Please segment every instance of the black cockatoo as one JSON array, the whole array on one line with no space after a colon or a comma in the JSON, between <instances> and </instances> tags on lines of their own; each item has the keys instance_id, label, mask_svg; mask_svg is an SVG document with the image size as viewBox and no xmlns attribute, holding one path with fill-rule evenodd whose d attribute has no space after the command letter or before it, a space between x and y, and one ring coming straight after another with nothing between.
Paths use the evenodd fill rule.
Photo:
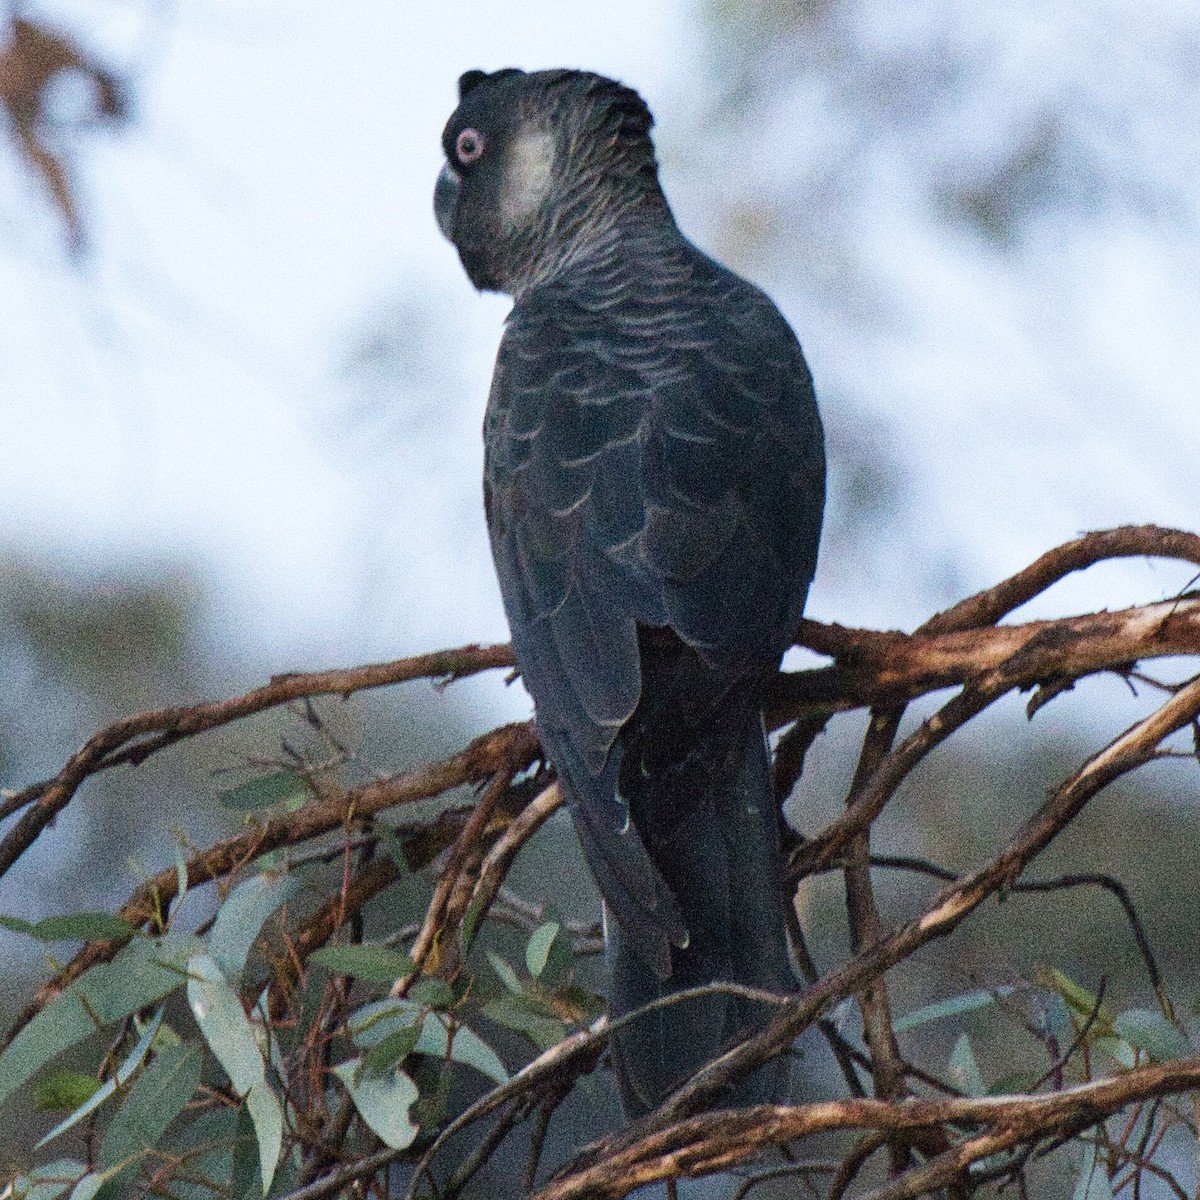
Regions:
<instances>
[{"instance_id":1,"label":"black cockatoo","mask_svg":"<svg viewBox=\"0 0 1200 1200\"><path fill-rule=\"evenodd\" d=\"M614 1017L684 988L724 980L784 994L796 988L787 951L776 804L762 713L762 692L797 630L816 563L824 500L823 435L809 371L794 333L765 294L697 249L680 233L659 183L648 108L635 90L583 70L505 71L465 73L442 141L447 160L434 191L436 217L476 288L509 293L514 301L501 342L485 418L485 506L493 554L521 675L535 702L540 736L561 780L584 851L605 902ZM658 1010L621 1028L611 1048L623 1102L631 1116L655 1106L690 1074L770 1016L768 1005L714 995ZM773 1099L783 1087L787 1067L773 1062L724 1100L731 1104Z\"/></svg>"}]
</instances>

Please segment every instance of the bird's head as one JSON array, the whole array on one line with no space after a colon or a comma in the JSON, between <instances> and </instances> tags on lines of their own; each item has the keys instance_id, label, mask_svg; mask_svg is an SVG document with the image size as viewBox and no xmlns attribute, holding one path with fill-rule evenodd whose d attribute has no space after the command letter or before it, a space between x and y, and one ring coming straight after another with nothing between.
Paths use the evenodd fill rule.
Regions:
<instances>
[{"instance_id":1,"label":"bird's head","mask_svg":"<svg viewBox=\"0 0 1200 1200\"><path fill-rule=\"evenodd\" d=\"M659 185L653 146L649 134L654 119L638 93L620 83L592 73L572 70L550 70L530 73L510 68L491 73L470 70L459 79L459 104L442 133L446 161L435 187L434 208L440 229L457 248L466 273L477 288L517 294L552 277L628 218L660 219L669 213Z\"/></svg>"}]
</instances>

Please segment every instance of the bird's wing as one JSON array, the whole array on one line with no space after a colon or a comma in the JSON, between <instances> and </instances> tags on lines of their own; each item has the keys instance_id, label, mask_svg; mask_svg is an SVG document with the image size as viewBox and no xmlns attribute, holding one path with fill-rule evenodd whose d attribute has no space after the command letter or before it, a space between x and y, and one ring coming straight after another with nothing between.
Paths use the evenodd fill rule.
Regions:
<instances>
[{"instance_id":1,"label":"bird's wing","mask_svg":"<svg viewBox=\"0 0 1200 1200\"><path fill-rule=\"evenodd\" d=\"M638 629L667 628L704 659L718 688L771 669L792 639L815 564L823 494L822 440L809 374L793 334L765 295L697 254L685 296L656 303L605 303L604 291L592 291L587 306L545 290L536 304L518 303L510 317L498 359L486 426L486 497L493 552L520 668L537 706L539 728L573 802L582 840L602 891L626 929L676 940L684 934L671 896L641 843L616 789L618 736L638 706L642 688Z\"/></svg>"}]
</instances>

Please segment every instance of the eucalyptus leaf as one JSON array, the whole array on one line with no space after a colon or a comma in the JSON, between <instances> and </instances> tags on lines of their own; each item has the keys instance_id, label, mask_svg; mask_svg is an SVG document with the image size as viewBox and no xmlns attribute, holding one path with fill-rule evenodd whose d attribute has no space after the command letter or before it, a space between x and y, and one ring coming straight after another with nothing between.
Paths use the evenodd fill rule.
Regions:
<instances>
[{"instance_id":1,"label":"eucalyptus leaf","mask_svg":"<svg viewBox=\"0 0 1200 1200\"><path fill-rule=\"evenodd\" d=\"M418 1087L406 1073L398 1069L382 1073L364 1070L361 1058L338 1064L333 1070L347 1089L363 1121L390 1148L400 1150L411 1145L420 1130L410 1117L410 1110L419 1097Z\"/></svg>"},{"instance_id":2,"label":"eucalyptus leaf","mask_svg":"<svg viewBox=\"0 0 1200 1200\"><path fill-rule=\"evenodd\" d=\"M1092 1020L1091 1032L1095 1036L1113 1036L1113 1014L1107 1006L1098 1004L1098 997L1077 983L1059 969L1041 966L1034 972L1035 980L1039 985L1057 993L1070 1009L1077 1025L1082 1026L1083 1021Z\"/></svg>"},{"instance_id":3,"label":"eucalyptus leaf","mask_svg":"<svg viewBox=\"0 0 1200 1200\"><path fill-rule=\"evenodd\" d=\"M140 932L135 927L115 915L101 911L58 915L49 917L34 923L11 917L0 917L0 924L14 932L27 934L42 942L73 941L127 940Z\"/></svg>"},{"instance_id":4,"label":"eucalyptus leaf","mask_svg":"<svg viewBox=\"0 0 1200 1200\"><path fill-rule=\"evenodd\" d=\"M47 1133L37 1144L38 1149L78 1123L100 1107L121 1086L125 1085L145 1059L155 1041L160 1029L163 1009L159 1008L143 1029L140 1038L118 1069L114 1078L102 1083L91 1077L83 1077L95 1085L91 1093L76 1106L69 1116Z\"/></svg>"},{"instance_id":5,"label":"eucalyptus leaf","mask_svg":"<svg viewBox=\"0 0 1200 1200\"><path fill-rule=\"evenodd\" d=\"M487 1018L507 1028L523 1034L540 1050L545 1050L562 1041L566 1035L566 1027L560 1019L546 1014L541 1005L532 1002L526 995L503 994L488 1003L481 1009Z\"/></svg>"},{"instance_id":6,"label":"eucalyptus leaf","mask_svg":"<svg viewBox=\"0 0 1200 1200\"><path fill-rule=\"evenodd\" d=\"M221 905L217 913L209 939L209 952L227 978L236 978L242 971L250 951L264 924L300 887L300 880L291 875L258 874L240 884Z\"/></svg>"},{"instance_id":7,"label":"eucalyptus leaf","mask_svg":"<svg viewBox=\"0 0 1200 1200\"><path fill-rule=\"evenodd\" d=\"M968 1035L964 1033L957 1040L950 1056L948 1066L948 1072L953 1083L968 1096L976 1097L983 1096L987 1091Z\"/></svg>"},{"instance_id":8,"label":"eucalyptus leaf","mask_svg":"<svg viewBox=\"0 0 1200 1200\"><path fill-rule=\"evenodd\" d=\"M377 1072L389 1069L402 1061L416 1049L421 1033L424 1016L418 1022L395 1030L375 1045L364 1057L366 1069Z\"/></svg>"},{"instance_id":9,"label":"eucalyptus leaf","mask_svg":"<svg viewBox=\"0 0 1200 1200\"><path fill-rule=\"evenodd\" d=\"M356 1046L368 1049L377 1045L398 1030L410 1027L424 1018L426 1010L419 1004L406 998L391 998L366 1004L351 1015L347 1025Z\"/></svg>"},{"instance_id":10,"label":"eucalyptus leaf","mask_svg":"<svg viewBox=\"0 0 1200 1200\"><path fill-rule=\"evenodd\" d=\"M171 935L158 939L136 938L121 949L111 962L99 964L85 973L24 1026L0 1055L0 1104L5 1101L39 1069L63 1051L92 1035L97 1030L151 1005L183 985L186 979L186 956L197 944L196 938Z\"/></svg>"},{"instance_id":11,"label":"eucalyptus leaf","mask_svg":"<svg viewBox=\"0 0 1200 1200\"><path fill-rule=\"evenodd\" d=\"M997 998L1009 995L1013 989L1007 986L992 990L976 989L918 1009L895 1020L894 1029L898 1034L942 1019L965 1014L994 1004Z\"/></svg>"},{"instance_id":12,"label":"eucalyptus leaf","mask_svg":"<svg viewBox=\"0 0 1200 1200\"><path fill-rule=\"evenodd\" d=\"M309 956L309 961L336 973L362 978L378 983L389 984L414 972L415 966L408 956L390 947L376 944L354 944L320 948Z\"/></svg>"},{"instance_id":13,"label":"eucalyptus leaf","mask_svg":"<svg viewBox=\"0 0 1200 1200\"><path fill-rule=\"evenodd\" d=\"M455 1004L457 997L453 987L442 979L419 979L409 990L408 994L411 999L430 1008L447 1010Z\"/></svg>"},{"instance_id":14,"label":"eucalyptus leaf","mask_svg":"<svg viewBox=\"0 0 1200 1200\"><path fill-rule=\"evenodd\" d=\"M91 1172L87 1174L77 1182L70 1195L70 1200L92 1200L108 1182L107 1174Z\"/></svg>"},{"instance_id":15,"label":"eucalyptus leaf","mask_svg":"<svg viewBox=\"0 0 1200 1200\"><path fill-rule=\"evenodd\" d=\"M436 1058L446 1058L469 1066L499 1084L507 1083L510 1079L507 1070L495 1051L470 1029L462 1024L450 1024L444 1015L432 1013L424 1022L413 1052L426 1054Z\"/></svg>"},{"instance_id":16,"label":"eucalyptus leaf","mask_svg":"<svg viewBox=\"0 0 1200 1200\"><path fill-rule=\"evenodd\" d=\"M200 1082L201 1056L198 1046L182 1043L156 1056L137 1078L109 1126L101 1147L99 1163L104 1170L111 1170L123 1164L135 1164L156 1151L166 1131L191 1098Z\"/></svg>"},{"instance_id":17,"label":"eucalyptus leaf","mask_svg":"<svg viewBox=\"0 0 1200 1200\"><path fill-rule=\"evenodd\" d=\"M546 966L553 943L560 933L561 927L557 921L549 921L538 927L531 935L526 945L525 956L527 968L534 978L540 977Z\"/></svg>"},{"instance_id":18,"label":"eucalyptus leaf","mask_svg":"<svg viewBox=\"0 0 1200 1200\"><path fill-rule=\"evenodd\" d=\"M223 807L236 811L250 811L282 803L303 803L311 793L304 778L293 771L283 770L253 779L220 794L220 801Z\"/></svg>"},{"instance_id":19,"label":"eucalyptus leaf","mask_svg":"<svg viewBox=\"0 0 1200 1200\"><path fill-rule=\"evenodd\" d=\"M88 1172L87 1165L74 1159L63 1158L33 1169L26 1175L17 1177L13 1182L13 1194L21 1200L56 1200L67 1195Z\"/></svg>"},{"instance_id":20,"label":"eucalyptus leaf","mask_svg":"<svg viewBox=\"0 0 1200 1200\"><path fill-rule=\"evenodd\" d=\"M1113 1200L1113 1193L1110 1181L1100 1157L1096 1143L1088 1140L1084 1145L1081 1165L1072 1200Z\"/></svg>"},{"instance_id":21,"label":"eucalyptus leaf","mask_svg":"<svg viewBox=\"0 0 1200 1200\"><path fill-rule=\"evenodd\" d=\"M523 990L523 984L512 967L503 957L488 949L486 956L495 973L501 982L511 993L520 994Z\"/></svg>"},{"instance_id":22,"label":"eucalyptus leaf","mask_svg":"<svg viewBox=\"0 0 1200 1200\"><path fill-rule=\"evenodd\" d=\"M283 1112L279 1100L264 1079L257 1082L246 1095L244 1102L254 1127L259 1154L259 1163L262 1181L262 1191L264 1196L269 1192L281 1154L283 1126Z\"/></svg>"},{"instance_id":23,"label":"eucalyptus leaf","mask_svg":"<svg viewBox=\"0 0 1200 1200\"><path fill-rule=\"evenodd\" d=\"M237 994L227 982L215 961L206 952L192 954L188 961L187 996L193 1015L206 1042L230 1079L235 1092L244 1098L254 1085L264 1083L265 1073L263 1060L253 1029Z\"/></svg>"},{"instance_id":24,"label":"eucalyptus leaf","mask_svg":"<svg viewBox=\"0 0 1200 1200\"><path fill-rule=\"evenodd\" d=\"M1134 1047L1147 1053L1153 1060L1161 1063L1194 1057L1195 1052L1188 1038L1157 1009L1130 1009L1118 1015L1113 1022L1116 1034Z\"/></svg>"}]
</instances>

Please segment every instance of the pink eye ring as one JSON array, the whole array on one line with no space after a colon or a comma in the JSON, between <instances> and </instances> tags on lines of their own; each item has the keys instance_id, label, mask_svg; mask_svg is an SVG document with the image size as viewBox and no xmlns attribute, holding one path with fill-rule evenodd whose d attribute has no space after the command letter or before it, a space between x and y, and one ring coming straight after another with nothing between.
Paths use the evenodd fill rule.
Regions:
<instances>
[{"instance_id":1,"label":"pink eye ring","mask_svg":"<svg viewBox=\"0 0 1200 1200\"><path fill-rule=\"evenodd\" d=\"M484 149L485 141L483 134L473 128L468 128L461 131L456 138L455 150L458 161L465 165L475 161L482 155Z\"/></svg>"}]
</instances>

